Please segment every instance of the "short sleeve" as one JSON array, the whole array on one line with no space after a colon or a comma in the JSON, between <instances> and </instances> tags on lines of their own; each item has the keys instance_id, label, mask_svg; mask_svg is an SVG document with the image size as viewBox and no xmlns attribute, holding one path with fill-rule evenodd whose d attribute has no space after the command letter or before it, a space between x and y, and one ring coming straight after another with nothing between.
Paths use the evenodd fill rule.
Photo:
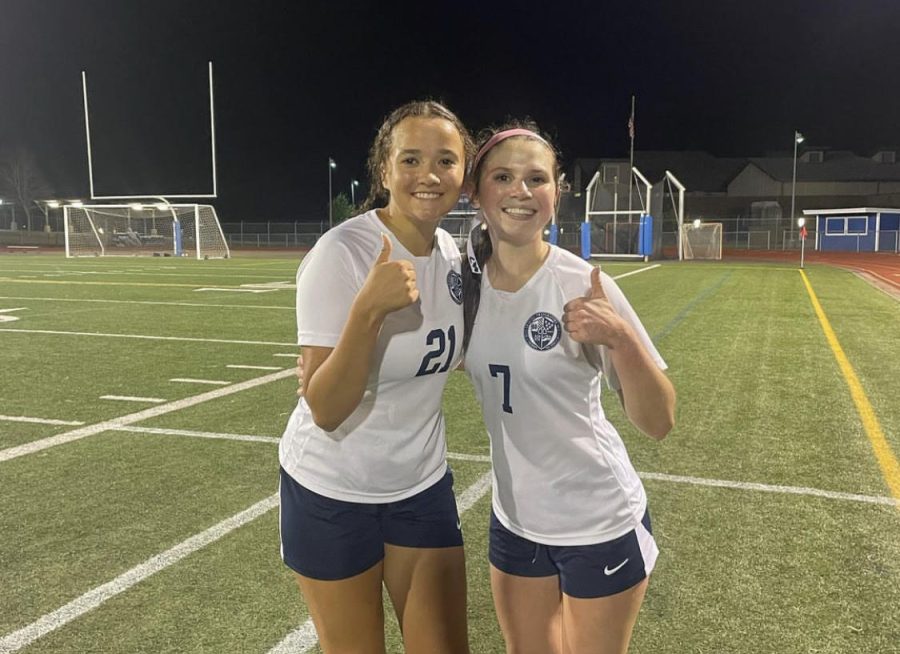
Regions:
<instances>
[{"instance_id":1,"label":"short sleeve","mask_svg":"<svg viewBox=\"0 0 900 654\"><path fill-rule=\"evenodd\" d=\"M656 348L636 313L621 290L613 279L605 273L601 273L603 289L616 312L631 326L640 341L660 370L665 370L667 365ZM605 346L593 346L596 348L595 357L599 359L600 365L609 387L614 390L620 390L621 386L609 349Z\"/></svg>"},{"instance_id":2,"label":"short sleeve","mask_svg":"<svg viewBox=\"0 0 900 654\"><path fill-rule=\"evenodd\" d=\"M298 345L310 346L335 347L338 341L348 318L350 308L362 284L357 271L357 265L346 245L334 239L322 239L302 261L297 273L296 311Z\"/></svg>"}]
</instances>

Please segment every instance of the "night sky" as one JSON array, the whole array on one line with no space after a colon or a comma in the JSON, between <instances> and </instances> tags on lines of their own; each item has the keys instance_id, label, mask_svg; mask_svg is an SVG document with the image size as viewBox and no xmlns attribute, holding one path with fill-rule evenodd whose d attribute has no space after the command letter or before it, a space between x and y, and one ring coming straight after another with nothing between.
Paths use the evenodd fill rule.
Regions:
<instances>
[{"instance_id":1,"label":"night sky","mask_svg":"<svg viewBox=\"0 0 900 654\"><path fill-rule=\"evenodd\" d=\"M335 158L334 190L349 193L350 179L361 179L357 201L366 189L364 166L368 146L385 112L409 99L441 98L474 130L511 116L531 116L558 141L567 163L578 157L628 156L627 122L632 94L636 96L636 150L701 149L723 156L756 156L791 149L794 128L805 133L808 143L867 154L882 146L900 146L900 3L896 0L705 0L556 2L329 2L152 0L0 0L0 149L21 146L30 149L59 197L89 197L80 72L88 71L96 194L204 192L210 189L207 81L207 61L214 61L219 198L215 203L223 220L319 220L327 216L328 158Z\"/></svg>"}]
</instances>

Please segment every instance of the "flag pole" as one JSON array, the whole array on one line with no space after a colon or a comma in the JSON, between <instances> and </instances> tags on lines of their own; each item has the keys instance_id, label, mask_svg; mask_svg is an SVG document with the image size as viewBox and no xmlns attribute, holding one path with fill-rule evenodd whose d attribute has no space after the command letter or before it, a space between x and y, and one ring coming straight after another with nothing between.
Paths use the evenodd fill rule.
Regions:
<instances>
[{"instance_id":1,"label":"flag pole","mask_svg":"<svg viewBox=\"0 0 900 654\"><path fill-rule=\"evenodd\" d=\"M629 213L632 209L632 191L634 159L635 118L635 96L632 94L631 101L631 112L628 124L628 129L630 140L630 152L628 177L629 179L629 198L628 207ZM631 218L631 214L629 214L629 222Z\"/></svg>"}]
</instances>

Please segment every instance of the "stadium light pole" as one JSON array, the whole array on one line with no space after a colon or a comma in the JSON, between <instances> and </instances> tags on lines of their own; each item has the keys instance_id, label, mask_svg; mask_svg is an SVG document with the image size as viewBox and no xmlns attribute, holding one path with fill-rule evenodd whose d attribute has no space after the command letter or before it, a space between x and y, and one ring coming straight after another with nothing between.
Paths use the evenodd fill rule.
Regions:
<instances>
[{"instance_id":1,"label":"stadium light pole","mask_svg":"<svg viewBox=\"0 0 900 654\"><path fill-rule=\"evenodd\" d=\"M791 239L793 239L793 231L795 220L795 205L796 185L797 159L798 145L805 141L804 136L799 131L795 130L794 139L793 164L792 189L791 192L791 210L790 214L791 228Z\"/></svg>"},{"instance_id":2,"label":"stadium light pole","mask_svg":"<svg viewBox=\"0 0 900 654\"><path fill-rule=\"evenodd\" d=\"M336 162L330 156L329 158L328 178L329 184L329 198L328 202L329 212L329 229L333 228L333 210L332 187L332 172L337 166Z\"/></svg>"},{"instance_id":3,"label":"stadium light pole","mask_svg":"<svg viewBox=\"0 0 900 654\"><path fill-rule=\"evenodd\" d=\"M359 184L360 183L356 180L352 180L350 185L351 195L351 202L354 207L355 207L355 189Z\"/></svg>"}]
</instances>

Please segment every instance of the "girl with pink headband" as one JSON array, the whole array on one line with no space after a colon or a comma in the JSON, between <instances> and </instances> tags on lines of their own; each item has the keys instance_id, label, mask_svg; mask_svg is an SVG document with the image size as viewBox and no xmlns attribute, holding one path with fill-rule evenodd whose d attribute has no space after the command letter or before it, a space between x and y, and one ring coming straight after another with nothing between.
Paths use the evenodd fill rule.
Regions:
<instances>
[{"instance_id":1,"label":"girl with pink headband","mask_svg":"<svg viewBox=\"0 0 900 654\"><path fill-rule=\"evenodd\" d=\"M566 654L625 653L658 552L652 534L646 494L615 428L606 419L600 402L601 380L618 393L630 421L653 439L663 439L674 424L675 391L664 373L665 364L628 301L612 279L578 257L543 240L543 231L557 207L560 192L558 154L534 126L519 124L488 135L477 152L470 176L471 196L484 221L469 234L468 265L463 267L465 368L475 388L491 440L493 488L490 540L491 583L496 610L509 653Z\"/></svg>"}]
</instances>

